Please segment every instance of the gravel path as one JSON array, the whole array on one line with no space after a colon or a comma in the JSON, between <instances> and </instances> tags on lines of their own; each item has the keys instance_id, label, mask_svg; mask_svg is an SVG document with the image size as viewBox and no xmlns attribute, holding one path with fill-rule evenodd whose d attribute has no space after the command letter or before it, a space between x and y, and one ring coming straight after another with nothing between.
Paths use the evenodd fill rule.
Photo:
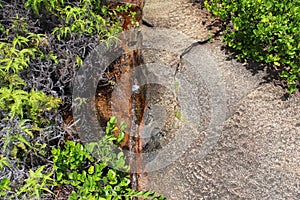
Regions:
<instances>
[{"instance_id":1,"label":"gravel path","mask_svg":"<svg viewBox=\"0 0 300 200\"><path fill-rule=\"evenodd\" d=\"M220 134L207 155L200 157L203 145L202 139L209 136L209 131L205 130L197 135L195 140L191 143L180 157L163 169L148 173L150 188L163 194L169 199L283 199L300 199L300 109L299 92L294 93L289 99L284 98L285 90L271 82L265 81L269 77L267 73L257 65L242 64L231 59L222 48L224 44L218 40L204 45L195 46L184 58L189 61L195 66L199 66L197 74L208 68L213 67L222 80L210 80L223 84L226 97L226 117ZM160 26L169 29L160 32L161 36L152 42L162 43L162 47L167 44L158 41L165 37L163 36L175 38L169 46L180 49L175 53L182 52L182 47L186 47L188 39L183 41L170 34L170 30L174 32L179 31L187 35L192 40L203 40L208 38L216 29L211 30L207 27L214 22L207 18L207 13L195 7L187 0L146 0L144 11L144 20L154 25L153 29L144 27L146 38L151 38L153 32L157 33ZM194 74L189 74L192 81L197 82ZM186 66L182 73L187 73L190 68ZM212 59L211 63L205 63L207 59Z\"/></svg>"}]
</instances>

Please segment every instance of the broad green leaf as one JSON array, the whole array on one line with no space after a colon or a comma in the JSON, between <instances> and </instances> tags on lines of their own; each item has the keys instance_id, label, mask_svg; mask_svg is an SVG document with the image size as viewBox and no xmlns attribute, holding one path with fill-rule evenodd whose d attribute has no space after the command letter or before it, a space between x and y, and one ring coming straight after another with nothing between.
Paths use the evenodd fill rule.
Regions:
<instances>
[{"instance_id":1,"label":"broad green leaf","mask_svg":"<svg viewBox=\"0 0 300 200\"><path fill-rule=\"evenodd\" d=\"M94 166L90 166L88 170L88 172L89 174L93 174L95 170Z\"/></svg>"}]
</instances>

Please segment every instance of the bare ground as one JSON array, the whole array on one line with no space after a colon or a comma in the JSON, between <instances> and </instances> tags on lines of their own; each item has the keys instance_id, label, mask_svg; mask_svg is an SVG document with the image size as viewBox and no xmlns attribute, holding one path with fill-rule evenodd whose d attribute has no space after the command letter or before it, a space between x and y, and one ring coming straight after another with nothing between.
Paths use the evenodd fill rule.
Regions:
<instances>
[{"instance_id":1,"label":"bare ground","mask_svg":"<svg viewBox=\"0 0 300 200\"><path fill-rule=\"evenodd\" d=\"M219 73L223 79L227 98L226 119L218 141L207 155L200 159L195 159L201 150L201 142L195 140L180 158L166 167L157 171L149 173L149 188L163 194L169 199L300 199L300 100L300 95L298 91L289 98L285 96L286 90L281 87L277 86L265 69L256 64L239 63L223 50L224 43L215 39L213 42L193 48L187 57L199 58L200 63L201 53L205 52L213 58ZM194 6L187 0L147 0L144 9L144 19L156 27L162 27L182 32L193 39L200 40L206 39L217 30L214 20L209 19L208 13Z\"/></svg>"}]
</instances>

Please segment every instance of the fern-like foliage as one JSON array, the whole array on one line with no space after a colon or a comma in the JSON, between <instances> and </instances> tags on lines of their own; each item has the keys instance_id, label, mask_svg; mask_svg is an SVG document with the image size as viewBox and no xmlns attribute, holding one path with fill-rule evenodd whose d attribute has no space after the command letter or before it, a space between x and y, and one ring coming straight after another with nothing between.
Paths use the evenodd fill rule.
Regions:
<instances>
[{"instance_id":1,"label":"fern-like foliage","mask_svg":"<svg viewBox=\"0 0 300 200\"><path fill-rule=\"evenodd\" d=\"M72 3L68 1L60 0L27 0L25 4L25 9L31 9L38 16L42 10L51 14L58 17L60 21L58 25L53 29L52 34L56 36L58 40L70 37L74 34L79 34L97 35L102 40L112 37L116 34L122 31L122 28L119 21L117 13L124 12L128 12L132 4L126 4L118 7L112 10L107 6L101 5L103 4L101 0L90 0L72 1Z\"/></svg>"}]
</instances>

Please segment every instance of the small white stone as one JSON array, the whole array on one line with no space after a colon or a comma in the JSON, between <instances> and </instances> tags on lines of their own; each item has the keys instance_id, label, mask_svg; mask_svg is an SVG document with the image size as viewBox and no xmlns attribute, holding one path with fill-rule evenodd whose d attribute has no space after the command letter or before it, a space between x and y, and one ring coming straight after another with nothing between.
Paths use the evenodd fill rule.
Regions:
<instances>
[{"instance_id":1,"label":"small white stone","mask_svg":"<svg viewBox=\"0 0 300 200\"><path fill-rule=\"evenodd\" d=\"M132 91L134 92L138 90L139 90L140 86L139 86L135 84L133 85L132 86Z\"/></svg>"}]
</instances>

